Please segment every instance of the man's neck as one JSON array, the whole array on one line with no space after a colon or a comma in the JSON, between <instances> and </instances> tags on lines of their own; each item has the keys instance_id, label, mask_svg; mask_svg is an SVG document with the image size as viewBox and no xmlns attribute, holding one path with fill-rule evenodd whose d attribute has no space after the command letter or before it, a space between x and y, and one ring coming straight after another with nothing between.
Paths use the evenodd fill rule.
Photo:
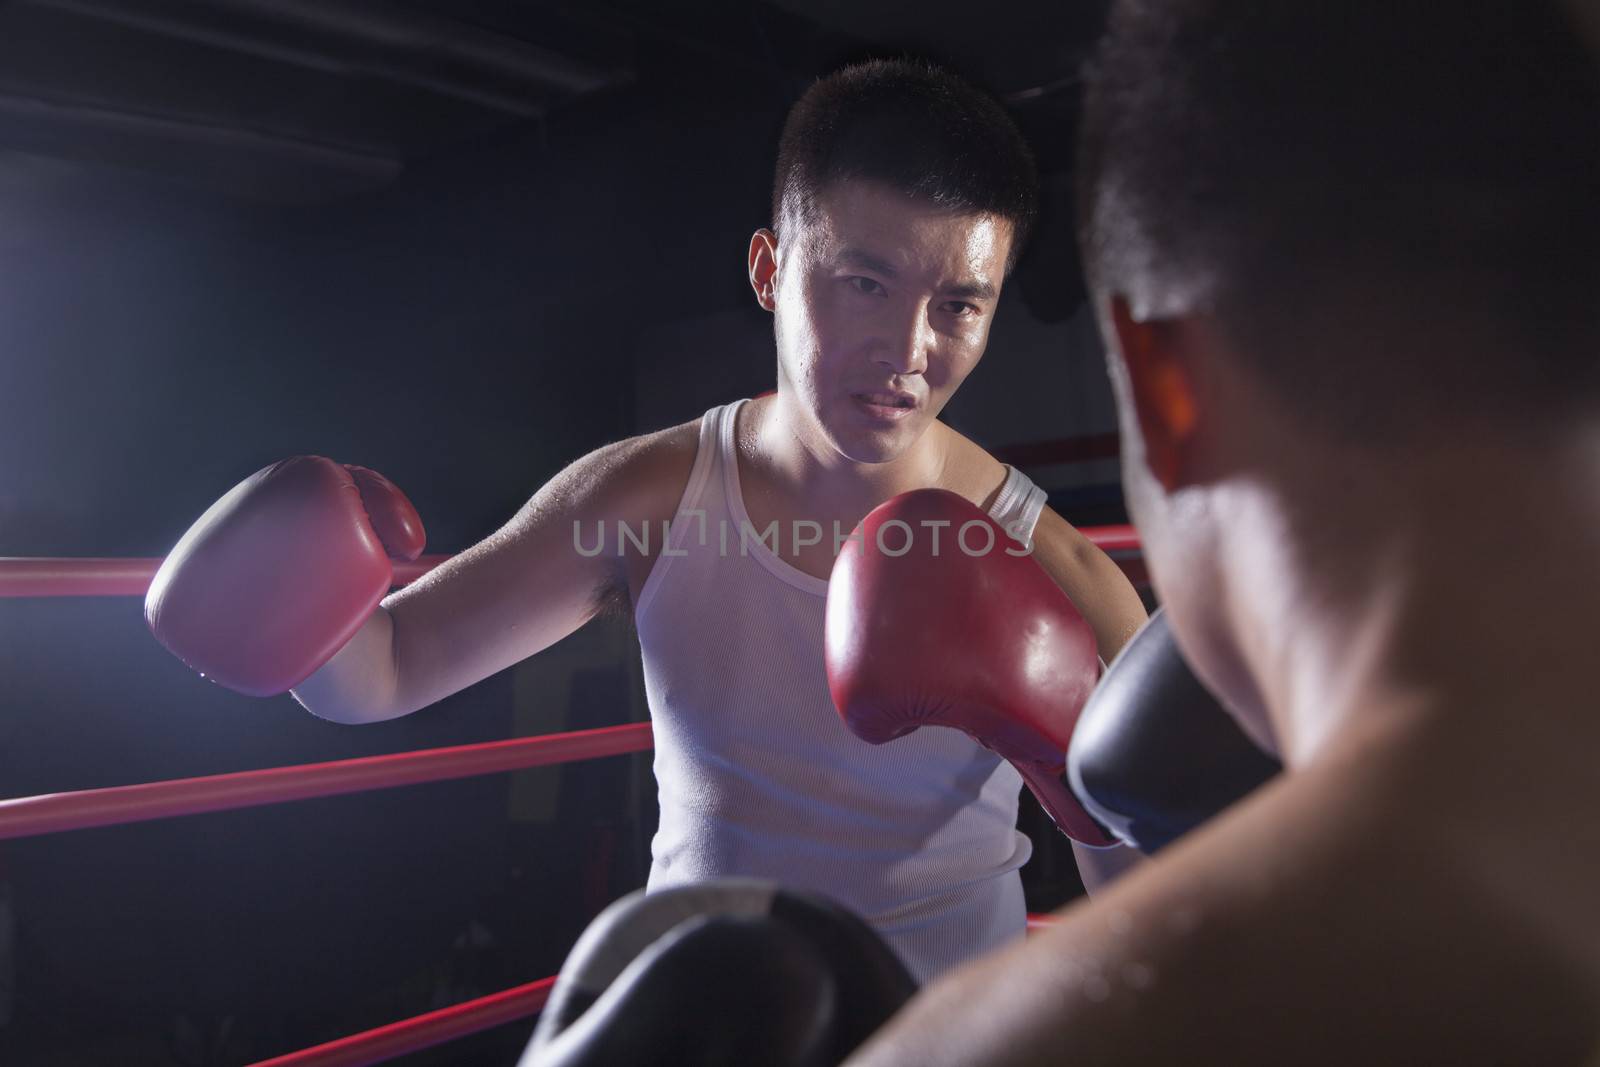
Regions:
<instances>
[{"instance_id":1,"label":"man's neck","mask_svg":"<svg viewBox=\"0 0 1600 1067\"><path fill-rule=\"evenodd\" d=\"M765 490L783 500L785 509L806 511L805 518L824 523L836 519L856 520L883 501L906 491L942 483L948 451L939 424L934 422L910 449L893 459L879 463L862 463L840 454L777 395L752 401L739 416L738 434L749 446L740 450Z\"/></svg>"}]
</instances>

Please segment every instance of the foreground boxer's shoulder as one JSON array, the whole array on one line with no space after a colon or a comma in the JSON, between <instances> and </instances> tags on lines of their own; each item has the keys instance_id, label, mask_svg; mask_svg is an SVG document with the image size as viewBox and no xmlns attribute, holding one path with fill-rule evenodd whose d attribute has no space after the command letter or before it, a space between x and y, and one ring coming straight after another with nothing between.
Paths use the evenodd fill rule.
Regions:
<instances>
[{"instance_id":1,"label":"foreground boxer's shoulder","mask_svg":"<svg viewBox=\"0 0 1600 1067\"><path fill-rule=\"evenodd\" d=\"M1600 866L1600 792L1595 785L1593 754L1600 746L1600 723L1593 714L1592 681L1576 654L1562 654L1516 680L1513 693L1502 687L1483 699L1462 698L1438 708L1414 730L1419 740L1405 749L1406 762L1396 769L1393 799L1407 824L1414 820L1449 849L1455 863L1473 883L1496 895L1511 913L1503 921L1529 930L1527 951L1538 952L1548 948L1580 961L1597 996L1593 1020L1600 1027ZM1367 729L1382 730L1384 708L1369 709ZM1488 690L1493 683L1471 682Z\"/></svg>"},{"instance_id":2,"label":"foreground boxer's shoulder","mask_svg":"<svg viewBox=\"0 0 1600 1067\"><path fill-rule=\"evenodd\" d=\"M1114 884L1093 902L1066 909L1055 926L1022 945L986 958L926 990L848 1066L1070 1063L1085 1065L1193 1060L1234 1064L1499 1063L1584 1064L1600 1041L1596 980L1570 923L1566 937L1532 910L1517 888L1544 884L1550 871L1525 866L1513 880L1446 817L1438 788L1484 781L1485 770L1454 759L1448 771L1422 772L1439 761L1439 743L1425 733L1342 745L1269 785ZM1501 822L1485 834L1504 846Z\"/></svg>"}]
</instances>

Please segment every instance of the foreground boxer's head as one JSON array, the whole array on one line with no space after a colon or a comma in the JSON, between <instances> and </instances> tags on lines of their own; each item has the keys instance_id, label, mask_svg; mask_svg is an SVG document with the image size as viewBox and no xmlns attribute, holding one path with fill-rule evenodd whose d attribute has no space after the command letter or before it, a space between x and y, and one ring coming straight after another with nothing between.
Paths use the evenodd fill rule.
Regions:
<instances>
[{"instance_id":1,"label":"foreground boxer's head","mask_svg":"<svg viewBox=\"0 0 1600 1067\"><path fill-rule=\"evenodd\" d=\"M1079 233L1120 399L1127 490L1159 588L1198 670L1216 684L1232 671L1224 650L1188 648L1228 610L1215 576L1229 552L1303 550L1316 519L1360 510L1363 491L1416 478L1423 458L1491 440L1571 434L1600 410L1600 227L1600 73L1567 4L1465 0L1446 9L1420 0L1354 0L1336 5L1250 0L1124 0L1113 7L1108 37L1088 73L1079 167ZM1241 547L1235 535L1246 502L1288 498L1281 535ZM1296 565L1321 566L1309 551Z\"/></svg>"},{"instance_id":2,"label":"foreground boxer's head","mask_svg":"<svg viewBox=\"0 0 1600 1067\"><path fill-rule=\"evenodd\" d=\"M775 313L780 404L816 446L862 463L883 462L903 453L935 418L983 354L1002 283L1025 239L1036 212L1037 180L1030 152L1013 123L993 100L945 72L910 62L876 62L850 67L816 83L789 114L780 147L773 197L774 228L755 233L749 251L750 277L761 305Z\"/></svg>"}]
</instances>

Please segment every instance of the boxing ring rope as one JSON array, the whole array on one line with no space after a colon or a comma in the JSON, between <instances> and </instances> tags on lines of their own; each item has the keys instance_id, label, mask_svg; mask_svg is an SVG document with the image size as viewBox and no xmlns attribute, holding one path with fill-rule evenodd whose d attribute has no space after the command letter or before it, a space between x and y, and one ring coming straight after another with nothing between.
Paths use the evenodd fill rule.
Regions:
<instances>
[{"instance_id":1,"label":"boxing ring rope","mask_svg":"<svg viewBox=\"0 0 1600 1067\"><path fill-rule=\"evenodd\" d=\"M544 766L649 750L654 746L649 722L407 753L0 800L0 840L228 810ZM556 978L547 978L261 1062L252 1067L364 1067L534 1015L542 1009ZM142 596L161 561L154 559L0 557L0 597ZM1109 553L1139 551L1137 533L1128 525L1082 529L1092 542ZM428 556L395 567L397 585L414 580L449 556ZM1051 925L1050 916L1028 915L1029 932Z\"/></svg>"},{"instance_id":2,"label":"boxing ring rope","mask_svg":"<svg viewBox=\"0 0 1600 1067\"><path fill-rule=\"evenodd\" d=\"M0 557L0 598L23 597L143 596L161 563L161 558ZM393 563L396 585L408 584L451 557L435 554L421 556L415 561Z\"/></svg>"},{"instance_id":3,"label":"boxing ring rope","mask_svg":"<svg viewBox=\"0 0 1600 1067\"><path fill-rule=\"evenodd\" d=\"M361 1067L391 1059L537 1014L545 1005L556 979L549 977L484 997L256 1063L249 1067Z\"/></svg>"},{"instance_id":4,"label":"boxing ring rope","mask_svg":"<svg viewBox=\"0 0 1600 1067\"><path fill-rule=\"evenodd\" d=\"M0 557L0 598L31 597L143 596L162 560L155 558ZM1131 525L1106 525L1079 529L1095 545L1108 553L1136 552L1140 547L1138 535ZM412 562L394 564L396 585L407 584L451 557L447 555L425 555Z\"/></svg>"},{"instance_id":5,"label":"boxing ring rope","mask_svg":"<svg viewBox=\"0 0 1600 1067\"><path fill-rule=\"evenodd\" d=\"M328 762L0 800L0 840L265 805L544 766L651 749L654 741L649 723L636 723L574 732Z\"/></svg>"},{"instance_id":6,"label":"boxing ring rope","mask_svg":"<svg viewBox=\"0 0 1600 1067\"><path fill-rule=\"evenodd\" d=\"M652 749L653 737L648 722L581 731L385 756L45 795L0 801L0 840L234 809L585 760ZM537 1014L543 1008L555 978L548 978L265 1061L253 1067L355 1067L377 1063ZM1029 915L1028 930L1039 930L1051 924L1049 916Z\"/></svg>"},{"instance_id":7,"label":"boxing ring rope","mask_svg":"<svg viewBox=\"0 0 1600 1067\"><path fill-rule=\"evenodd\" d=\"M36 796L0 801L0 840L257 806L564 763L650 750L654 739L648 722L383 756ZM538 1014L544 1005L555 980L554 976L264 1061L252 1067L365 1067Z\"/></svg>"}]
</instances>

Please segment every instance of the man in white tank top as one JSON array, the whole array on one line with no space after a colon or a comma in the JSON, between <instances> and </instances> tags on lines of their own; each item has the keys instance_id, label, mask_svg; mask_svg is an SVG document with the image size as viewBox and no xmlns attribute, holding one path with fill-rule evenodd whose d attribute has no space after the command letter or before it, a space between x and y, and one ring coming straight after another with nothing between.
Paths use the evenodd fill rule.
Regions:
<instances>
[{"instance_id":1,"label":"man in white tank top","mask_svg":"<svg viewBox=\"0 0 1600 1067\"><path fill-rule=\"evenodd\" d=\"M1012 769L958 731L930 730L891 746L872 747L847 733L830 702L821 656L824 592L838 542L871 508L904 491L935 486L957 493L999 519L1082 609L1108 661L1145 619L1142 604L1119 568L1044 504L1040 490L937 418L983 355L1001 288L1035 214L1036 176L1023 138L997 104L946 73L903 61L853 66L815 84L791 113L780 148L771 227L753 234L746 261L757 301L775 317L776 393L597 450L556 475L502 530L380 603L347 644L292 692L315 715L352 724L392 718L418 710L558 641L624 595L635 609L655 732L661 815L649 885L653 888L731 875L764 877L829 894L867 917L923 979L1023 935L1025 921L1019 873L1031 846L1014 828L1020 781Z\"/></svg>"}]
</instances>

